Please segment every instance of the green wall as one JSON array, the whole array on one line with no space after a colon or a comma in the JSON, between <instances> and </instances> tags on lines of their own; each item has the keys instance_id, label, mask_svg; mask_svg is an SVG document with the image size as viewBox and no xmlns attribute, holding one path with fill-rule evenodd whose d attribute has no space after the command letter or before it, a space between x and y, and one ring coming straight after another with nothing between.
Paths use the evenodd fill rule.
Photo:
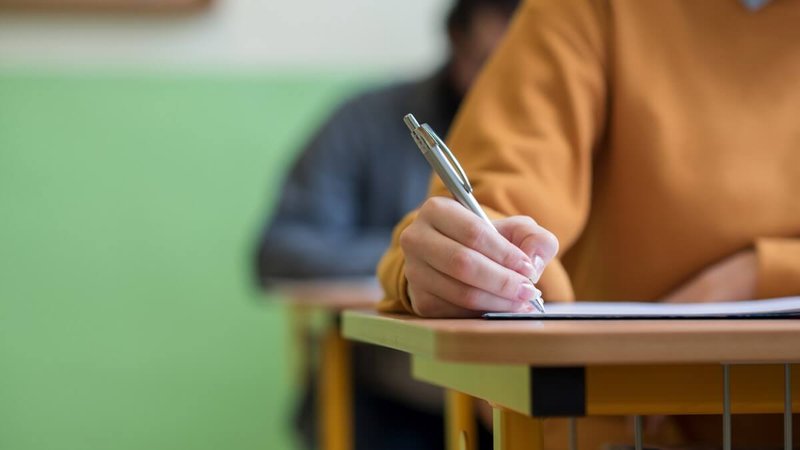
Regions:
<instances>
[{"instance_id":1,"label":"green wall","mask_svg":"<svg viewBox=\"0 0 800 450\"><path fill-rule=\"evenodd\" d=\"M353 77L237 76L161 76L46 74L0 72L0 450L90 449L107 450L138 449L292 449L288 420L297 387L290 374L291 349L285 308L256 291L249 282L249 258L255 235L272 202L292 153L336 101L358 86Z\"/></svg>"}]
</instances>

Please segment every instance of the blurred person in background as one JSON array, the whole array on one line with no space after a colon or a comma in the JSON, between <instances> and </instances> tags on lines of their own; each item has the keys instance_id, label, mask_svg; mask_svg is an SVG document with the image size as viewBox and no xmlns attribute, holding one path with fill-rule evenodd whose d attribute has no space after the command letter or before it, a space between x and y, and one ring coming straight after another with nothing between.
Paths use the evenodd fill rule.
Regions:
<instances>
[{"instance_id":1,"label":"blurred person in background","mask_svg":"<svg viewBox=\"0 0 800 450\"><path fill-rule=\"evenodd\" d=\"M461 101L481 67L500 40L517 5L518 0L457 0L447 18L449 54L446 64L425 79L393 85L360 95L344 103L318 131L299 157L287 179L274 214L264 230L256 255L257 274L262 286L268 287L273 280L373 276L379 259L389 244L394 225L426 197L431 168L416 148L401 118L410 112L442 134L447 131ZM443 445L442 393L438 388L411 380L409 358L400 352L357 344L354 350L356 405L356 449L442 449ZM309 389L300 416L300 427L308 445L314 447L313 398ZM491 446L484 432L485 445Z\"/></svg>"}]
</instances>

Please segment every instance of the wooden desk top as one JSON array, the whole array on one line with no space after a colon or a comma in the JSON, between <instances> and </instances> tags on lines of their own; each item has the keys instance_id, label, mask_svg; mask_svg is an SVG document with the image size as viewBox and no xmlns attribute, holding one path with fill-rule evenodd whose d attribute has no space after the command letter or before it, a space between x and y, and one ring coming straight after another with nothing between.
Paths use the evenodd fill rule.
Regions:
<instances>
[{"instance_id":1,"label":"wooden desk top","mask_svg":"<svg viewBox=\"0 0 800 450\"><path fill-rule=\"evenodd\" d=\"M364 311L345 311L343 318L343 332L348 338L405 351L415 355L443 361L546 366L633 364L758 363L780 363L800 360L800 320L750 320L580 321L507 321L428 319L399 315L387 315Z\"/></svg>"},{"instance_id":2,"label":"wooden desk top","mask_svg":"<svg viewBox=\"0 0 800 450\"><path fill-rule=\"evenodd\" d=\"M275 284L274 290L288 298L293 305L338 311L346 309L365 309L373 307L383 296L382 290L375 279L336 279L328 280L281 281Z\"/></svg>"}]
</instances>

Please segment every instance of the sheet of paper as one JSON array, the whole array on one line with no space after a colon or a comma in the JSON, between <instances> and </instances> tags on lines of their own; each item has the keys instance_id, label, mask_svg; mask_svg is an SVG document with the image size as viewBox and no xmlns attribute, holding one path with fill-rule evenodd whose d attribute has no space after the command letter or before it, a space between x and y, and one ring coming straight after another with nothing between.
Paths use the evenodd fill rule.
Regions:
<instances>
[{"instance_id":1,"label":"sheet of paper","mask_svg":"<svg viewBox=\"0 0 800 450\"><path fill-rule=\"evenodd\" d=\"M545 303L546 314L532 313L521 314L509 313L491 313L486 315L487 318L548 318L571 317L598 318L641 318L712 317L716 316L725 317L764 315L765 316L784 315L788 317L796 316L800 318L800 297L784 297L786 298L717 303L689 303L677 304L626 302L586 302L564 303Z\"/></svg>"}]
</instances>

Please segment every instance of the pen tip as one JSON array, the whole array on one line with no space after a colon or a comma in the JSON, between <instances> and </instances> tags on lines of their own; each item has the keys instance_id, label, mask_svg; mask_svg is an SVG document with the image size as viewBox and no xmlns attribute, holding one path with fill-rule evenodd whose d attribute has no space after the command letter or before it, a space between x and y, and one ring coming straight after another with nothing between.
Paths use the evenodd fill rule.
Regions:
<instances>
[{"instance_id":1,"label":"pen tip","mask_svg":"<svg viewBox=\"0 0 800 450\"><path fill-rule=\"evenodd\" d=\"M545 307L544 309L543 299L540 297L536 297L538 298L533 299L530 301L537 310L541 313L545 313Z\"/></svg>"}]
</instances>

